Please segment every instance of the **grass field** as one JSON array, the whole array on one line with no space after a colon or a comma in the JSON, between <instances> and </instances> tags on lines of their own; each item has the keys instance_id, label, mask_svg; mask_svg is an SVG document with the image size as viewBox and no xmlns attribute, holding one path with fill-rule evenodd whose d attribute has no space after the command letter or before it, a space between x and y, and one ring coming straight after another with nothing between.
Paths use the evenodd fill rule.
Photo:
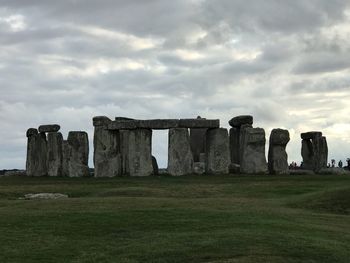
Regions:
<instances>
[{"instance_id":1,"label":"grass field","mask_svg":"<svg viewBox=\"0 0 350 263\"><path fill-rule=\"evenodd\" d=\"M0 178L0 262L228 262L350 262L350 176L286 176L282 177L256 176L243 177L225 176L184 177L113 178L109 179L79 178ZM72 198L58 200L19 200L25 193L56 192L67 194Z\"/></svg>"}]
</instances>

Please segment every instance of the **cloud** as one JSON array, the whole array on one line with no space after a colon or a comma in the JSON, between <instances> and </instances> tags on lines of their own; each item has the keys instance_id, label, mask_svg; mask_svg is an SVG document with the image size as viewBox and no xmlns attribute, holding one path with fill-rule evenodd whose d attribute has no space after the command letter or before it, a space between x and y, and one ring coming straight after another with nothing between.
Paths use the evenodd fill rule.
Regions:
<instances>
[{"instance_id":1,"label":"cloud","mask_svg":"<svg viewBox=\"0 0 350 263\"><path fill-rule=\"evenodd\" d=\"M26 142L25 133L27 128L55 122L61 124L64 137L71 130L85 130L89 132L91 144L93 131L91 120L94 115L125 116L136 118L169 118L194 117L221 118L221 125L228 128L228 120L239 114L253 114L256 126L266 128L268 138L271 129L281 127L289 129L293 137L288 147L290 159L300 161L300 132L311 130L322 130L329 139L330 155L336 159L343 158L350 144L346 122L350 108L347 103L350 97L349 60L350 13L348 0L276 1L241 0L119 1L110 0L94 1L36 1L0 0L0 119L2 126L0 133L0 168L23 168L25 163ZM161 167L166 165L167 150L163 144L166 134L155 133L154 148Z\"/></svg>"}]
</instances>

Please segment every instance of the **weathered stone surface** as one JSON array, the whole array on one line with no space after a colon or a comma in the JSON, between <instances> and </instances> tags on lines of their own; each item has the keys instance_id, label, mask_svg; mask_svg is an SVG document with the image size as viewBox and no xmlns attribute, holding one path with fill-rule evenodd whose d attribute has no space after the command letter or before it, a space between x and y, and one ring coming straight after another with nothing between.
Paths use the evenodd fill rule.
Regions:
<instances>
[{"instance_id":1,"label":"weathered stone surface","mask_svg":"<svg viewBox=\"0 0 350 263\"><path fill-rule=\"evenodd\" d=\"M69 159L71 154L70 153L70 148L67 140L63 140L62 145L62 175L68 177L69 175Z\"/></svg>"},{"instance_id":2,"label":"weathered stone surface","mask_svg":"<svg viewBox=\"0 0 350 263\"><path fill-rule=\"evenodd\" d=\"M240 164L240 128L238 128L234 127L229 130L229 134L230 152L230 157L231 163L238 164Z\"/></svg>"},{"instance_id":3,"label":"weathered stone surface","mask_svg":"<svg viewBox=\"0 0 350 263\"><path fill-rule=\"evenodd\" d=\"M126 120L134 120L134 119L126 117L115 117L115 121Z\"/></svg>"},{"instance_id":4,"label":"weathered stone surface","mask_svg":"<svg viewBox=\"0 0 350 263\"><path fill-rule=\"evenodd\" d=\"M152 131L147 129L137 129L135 130L130 130L128 135L129 139L128 150L128 167L130 176L150 176L153 172L151 148Z\"/></svg>"},{"instance_id":5,"label":"weathered stone surface","mask_svg":"<svg viewBox=\"0 0 350 263\"><path fill-rule=\"evenodd\" d=\"M47 147L46 134L44 133L36 133L28 137L27 148L26 172L27 176L46 176L47 174Z\"/></svg>"},{"instance_id":6,"label":"weathered stone surface","mask_svg":"<svg viewBox=\"0 0 350 263\"><path fill-rule=\"evenodd\" d=\"M47 135L47 150L48 172L48 176L62 176L63 172L62 164L63 158L62 146L63 144L63 137L61 133L59 132L49 132Z\"/></svg>"},{"instance_id":7,"label":"weathered stone surface","mask_svg":"<svg viewBox=\"0 0 350 263\"><path fill-rule=\"evenodd\" d=\"M327 167L328 155L328 148L327 144L326 137L320 136L320 132L313 132L308 134L314 134L312 139L303 139L302 142L301 154L303 159L303 164L302 169L309 169L315 171L313 172L317 172L322 169ZM312 135L308 136L303 136L301 137L308 138Z\"/></svg>"},{"instance_id":8,"label":"weathered stone surface","mask_svg":"<svg viewBox=\"0 0 350 263\"><path fill-rule=\"evenodd\" d=\"M198 118L196 119L180 119L179 122L179 127L182 128L219 128L220 126L220 120L218 119L207 119L203 118L199 119Z\"/></svg>"},{"instance_id":9,"label":"weathered stone surface","mask_svg":"<svg viewBox=\"0 0 350 263\"><path fill-rule=\"evenodd\" d=\"M129 170L129 135L130 131L128 130L119 130L120 138L120 144L121 162L121 174L124 175L130 175Z\"/></svg>"},{"instance_id":10,"label":"weathered stone surface","mask_svg":"<svg viewBox=\"0 0 350 263\"><path fill-rule=\"evenodd\" d=\"M309 132L301 133L301 139L305 140L310 139L314 139L318 137L321 137L322 136L322 132L316 131L313 131Z\"/></svg>"},{"instance_id":11,"label":"weathered stone surface","mask_svg":"<svg viewBox=\"0 0 350 263\"><path fill-rule=\"evenodd\" d=\"M58 132L60 129L60 125L56 124L51 124L49 125L43 125L39 126L38 130L39 130L40 133L49 132Z\"/></svg>"},{"instance_id":12,"label":"weathered stone surface","mask_svg":"<svg viewBox=\"0 0 350 263\"><path fill-rule=\"evenodd\" d=\"M323 168L318 171L318 174L322 174L337 175L350 175L350 171L348 170L343 169L345 168L334 167L332 168Z\"/></svg>"},{"instance_id":13,"label":"weathered stone surface","mask_svg":"<svg viewBox=\"0 0 350 263\"><path fill-rule=\"evenodd\" d=\"M89 149L88 136L86 132L80 131L70 131L68 135L68 140L67 138L69 150L70 157L69 155L68 160L68 173L70 177L78 177L89 176L88 157L89 153Z\"/></svg>"},{"instance_id":14,"label":"weathered stone surface","mask_svg":"<svg viewBox=\"0 0 350 263\"><path fill-rule=\"evenodd\" d=\"M242 131L242 140L241 142L242 152L240 168L241 168L241 173L250 174L265 174L268 170L265 153L265 145L266 141L264 129L260 128L246 128Z\"/></svg>"},{"instance_id":15,"label":"weathered stone surface","mask_svg":"<svg viewBox=\"0 0 350 263\"><path fill-rule=\"evenodd\" d=\"M290 139L289 133L288 130L278 129L273 129L270 135L269 143L268 162L268 166L270 174L287 174L289 173L288 162L288 156L286 150L286 146Z\"/></svg>"},{"instance_id":16,"label":"weathered stone surface","mask_svg":"<svg viewBox=\"0 0 350 263\"><path fill-rule=\"evenodd\" d=\"M107 124L106 128L110 130L118 130L123 129L127 130L138 129L160 129L183 128L214 128L219 127L219 120L195 119L180 119L182 120L174 119L155 119L153 120L121 120L113 121Z\"/></svg>"},{"instance_id":17,"label":"weathered stone surface","mask_svg":"<svg viewBox=\"0 0 350 263\"><path fill-rule=\"evenodd\" d=\"M295 170L291 169L290 171L289 169L289 174L292 175L315 175L314 171L310 170L306 170L302 169Z\"/></svg>"},{"instance_id":18,"label":"weathered stone surface","mask_svg":"<svg viewBox=\"0 0 350 263\"><path fill-rule=\"evenodd\" d=\"M175 128L179 126L179 120L175 119L153 119L151 120L138 120L138 124L137 124L139 128L152 129L161 129L159 130L166 129Z\"/></svg>"},{"instance_id":19,"label":"weathered stone surface","mask_svg":"<svg viewBox=\"0 0 350 263\"><path fill-rule=\"evenodd\" d=\"M194 128L190 129L190 144L193 156L194 162L200 162L200 153L205 154L206 144L206 135L207 129L205 128ZM197 119L201 119L203 118L197 117Z\"/></svg>"},{"instance_id":20,"label":"weathered stone surface","mask_svg":"<svg viewBox=\"0 0 350 263\"><path fill-rule=\"evenodd\" d=\"M153 175L159 175L159 170L157 161L155 157L153 155L152 158L152 163L153 171Z\"/></svg>"},{"instance_id":21,"label":"weathered stone surface","mask_svg":"<svg viewBox=\"0 0 350 263\"><path fill-rule=\"evenodd\" d=\"M215 129L208 129L206 136L206 173L211 174L228 174L229 172L230 157L228 132L227 129L221 128Z\"/></svg>"},{"instance_id":22,"label":"weathered stone surface","mask_svg":"<svg viewBox=\"0 0 350 263\"><path fill-rule=\"evenodd\" d=\"M104 116L97 116L93 117L93 126L103 126L108 125L111 121L108 117Z\"/></svg>"},{"instance_id":23,"label":"weathered stone surface","mask_svg":"<svg viewBox=\"0 0 350 263\"><path fill-rule=\"evenodd\" d=\"M5 177L20 176L25 176L27 175L25 170L19 170L16 169L12 170L8 170L3 173L5 174L1 174L0 172L0 177L4 176Z\"/></svg>"},{"instance_id":24,"label":"weathered stone surface","mask_svg":"<svg viewBox=\"0 0 350 263\"><path fill-rule=\"evenodd\" d=\"M231 163L229 166L229 172L232 174L239 174L240 172L240 165L235 163Z\"/></svg>"},{"instance_id":25,"label":"weathered stone surface","mask_svg":"<svg viewBox=\"0 0 350 263\"><path fill-rule=\"evenodd\" d=\"M38 134L38 130L34 128L29 128L26 133L26 137L28 137Z\"/></svg>"},{"instance_id":26,"label":"weathered stone surface","mask_svg":"<svg viewBox=\"0 0 350 263\"><path fill-rule=\"evenodd\" d=\"M229 121L229 125L232 127L236 127L238 128L243 125L246 124L252 125L253 123L253 116L249 115L241 115L233 118Z\"/></svg>"},{"instance_id":27,"label":"weathered stone surface","mask_svg":"<svg viewBox=\"0 0 350 263\"><path fill-rule=\"evenodd\" d=\"M40 199L63 199L68 198L68 195L59 193L38 193L36 194L25 194L24 198L29 200Z\"/></svg>"},{"instance_id":28,"label":"weathered stone surface","mask_svg":"<svg viewBox=\"0 0 350 263\"><path fill-rule=\"evenodd\" d=\"M201 175L205 173L205 163L203 162L194 162L193 169L193 173L197 175Z\"/></svg>"},{"instance_id":29,"label":"weathered stone surface","mask_svg":"<svg viewBox=\"0 0 350 263\"><path fill-rule=\"evenodd\" d=\"M204 152L205 153L200 153L199 156L199 162L207 163L206 162L206 153Z\"/></svg>"},{"instance_id":30,"label":"weathered stone surface","mask_svg":"<svg viewBox=\"0 0 350 263\"><path fill-rule=\"evenodd\" d=\"M120 144L120 135L119 131L115 131L107 130L100 126L95 126L94 135L94 168L95 166L94 175L96 177L109 177L120 176L122 173L121 163Z\"/></svg>"},{"instance_id":31,"label":"weathered stone surface","mask_svg":"<svg viewBox=\"0 0 350 263\"><path fill-rule=\"evenodd\" d=\"M178 176L190 174L193 172L193 156L191 150L188 129L184 128L173 128L169 130L168 156L168 173L175 176Z\"/></svg>"}]
</instances>

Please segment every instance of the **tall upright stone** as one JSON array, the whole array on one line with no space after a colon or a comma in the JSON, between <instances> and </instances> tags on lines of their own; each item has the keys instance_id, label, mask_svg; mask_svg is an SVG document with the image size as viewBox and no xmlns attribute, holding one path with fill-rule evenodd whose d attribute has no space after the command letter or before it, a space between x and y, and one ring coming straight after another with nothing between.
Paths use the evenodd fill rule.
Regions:
<instances>
[{"instance_id":1,"label":"tall upright stone","mask_svg":"<svg viewBox=\"0 0 350 263\"><path fill-rule=\"evenodd\" d=\"M327 144L326 137L322 136L322 132L308 132L301 134L302 142L302 146L301 153L303 160L303 169L312 170L315 172L321 171L320 170L327 167L328 155L328 148Z\"/></svg>"},{"instance_id":2,"label":"tall upright stone","mask_svg":"<svg viewBox=\"0 0 350 263\"><path fill-rule=\"evenodd\" d=\"M120 136L118 130L109 130L105 129L104 125L108 125L111 120L105 116L93 117L94 131L94 168L95 166L94 175L96 177L112 177L121 175L122 171L121 165L120 142Z\"/></svg>"},{"instance_id":3,"label":"tall upright stone","mask_svg":"<svg viewBox=\"0 0 350 263\"><path fill-rule=\"evenodd\" d=\"M32 128L27 131L28 142L27 143L27 150L26 171L27 176L47 176L47 148L46 133L38 133L37 129Z\"/></svg>"},{"instance_id":4,"label":"tall upright stone","mask_svg":"<svg viewBox=\"0 0 350 263\"><path fill-rule=\"evenodd\" d=\"M151 142L152 136L152 130L146 129L137 129L133 130L130 130L128 134L128 167L130 176L147 176L152 175L153 171L151 150L152 140Z\"/></svg>"},{"instance_id":5,"label":"tall upright stone","mask_svg":"<svg viewBox=\"0 0 350 263\"><path fill-rule=\"evenodd\" d=\"M260 128L252 128L248 127L241 131L241 146L242 148L241 163L240 167L241 173L250 174L266 174L268 170L265 153L265 145L266 141L264 129Z\"/></svg>"},{"instance_id":6,"label":"tall upright stone","mask_svg":"<svg viewBox=\"0 0 350 263\"><path fill-rule=\"evenodd\" d=\"M62 175L68 177L69 175L69 160L71 155L70 150L71 152L71 149L69 145L67 140L63 140L62 145Z\"/></svg>"},{"instance_id":7,"label":"tall upright stone","mask_svg":"<svg viewBox=\"0 0 350 263\"><path fill-rule=\"evenodd\" d=\"M191 128L190 131L190 143L191 149L193 156L194 162L200 162L200 154L201 154L205 153L206 145L206 135L207 129L205 128ZM199 119L205 120L205 118L202 118L199 116L196 118Z\"/></svg>"},{"instance_id":8,"label":"tall upright stone","mask_svg":"<svg viewBox=\"0 0 350 263\"><path fill-rule=\"evenodd\" d=\"M251 129L253 122L253 116L249 115L241 115L239 116L234 117L229 121L229 125L233 128L231 128L229 133L230 141L230 157L231 163L240 165L241 164L241 160L242 150L241 143L242 139L240 135L245 134L241 132L242 129L250 127Z\"/></svg>"},{"instance_id":9,"label":"tall upright stone","mask_svg":"<svg viewBox=\"0 0 350 263\"><path fill-rule=\"evenodd\" d=\"M227 129L221 128L217 128L215 129L208 129L206 136L206 173L211 174L228 174L229 172L230 157L228 132Z\"/></svg>"},{"instance_id":10,"label":"tall upright stone","mask_svg":"<svg viewBox=\"0 0 350 263\"><path fill-rule=\"evenodd\" d=\"M184 128L173 128L169 130L168 156L168 173L172 175L177 176L185 175L193 173L193 156L191 151L190 140L188 129Z\"/></svg>"},{"instance_id":11,"label":"tall upright stone","mask_svg":"<svg viewBox=\"0 0 350 263\"><path fill-rule=\"evenodd\" d=\"M130 175L129 162L129 137L130 131L128 130L119 130L120 140L120 145L121 163L121 174L124 175Z\"/></svg>"},{"instance_id":12,"label":"tall upright stone","mask_svg":"<svg viewBox=\"0 0 350 263\"><path fill-rule=\"evenodd\" d=\"M70 131L68 135L68 140L67 138L69 150L68 165L68 173L70 177L78 177L89 176L89 172L88 161L89 152L88 133L81 131Z\"/></svg>"},{"instance_id":13,"label":"tall upright stone","mask_svg":"<svg viewBox=\"0 0 350 263\"><path fill-rule=\"evenodd\" d=\"M48 176L62 176L63 174L63 153L62 149L63 143L63 137L61 133L59 132L48 132L47 137L47 152L48 172Z\"/></svg>"},{"instance_id":14,"label":"tall upright stone","mask_svg":"<svg viewBox=\"0 0 350 263\"><path fill-rule=\"evenodd\" d=\"M290 140L290 138L288 130L280 129L273 129L270 135L269 143L268 162L268 166L270 174L287 174L289 173L288 166L288 156L286 151L286 147L288 143Z\"/></svg>"}]
</instances>

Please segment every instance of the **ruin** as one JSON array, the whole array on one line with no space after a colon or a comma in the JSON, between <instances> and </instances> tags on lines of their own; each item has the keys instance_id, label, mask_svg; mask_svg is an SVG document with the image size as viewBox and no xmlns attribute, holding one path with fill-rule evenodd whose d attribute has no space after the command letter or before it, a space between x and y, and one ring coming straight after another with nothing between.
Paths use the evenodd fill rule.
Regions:
<instances>
[{"instance_id":1,"label":"ruin","mask_svg":"<svg viewBox=\"0 0 350 263\"><path fill-rule=\"evenodd\" d=\"M290 140L290 138L288 130L280 129L273 129L271 132L269 141L268 164L268 166L270 174L287 174L289 173L288 164L288 156L286 151L286 147L288 143Z\"/></svg>"},{"instance_id":2,"label":"ruin","mask_svg":"<svg viewBox=\"0 0 350 263\"><path fill-rule=\"evenodd\" d=\"M94 177L136 176L147 176L167 173L174 176L180 176L194 174L227 174L231 173L252 174L289 174L286 147L290 139L288 130L280 129L273 129L270 135L268 157L268 163L265 154L265 147L266 141L265 130L261 128L253 128L253 117L249 115L241 115L233 118L229 121L230 131L225 128L220 128L220 121L216 119L206 119L199 116L195 119L162 119L140 120L123 117L116 117L113 121L105 116L95 116L92 121L94 126L93 147ZM66 141L59 131L60 127L57 123L27 129L27 149L26 172L27 176L58 176L81 177L90 176L90 171L88 166L89 152L88 133L81 131L70 131ZM302 145L303 169L318 172L327 167L328 150L326 138L319 132L301 133ZM152 130L168 130L168 166L166 170L158 168L157 160L152 154Z\"/></svg>"},{"instance_id":3,"label":"ruin","mask_svg":"<svg viewBox=\"0 0 350 263\"><path fill-rule=\"evenodd\" d=\"M59 131L61 127L57 124L50 125L42 125L37 129L33 128L29 128L26 133L27 137L27 148L26 171L26 176L67 176L74 177L89 176L88 157L89 152L88 137L87 133L79 131L69 132L68 139L67 141L63 140L63 136Z\"/></svg>"},{"instance_id":4,"label":"ruin","mask_svg":"<svg viewBox=\"0 0 350 263\"><path fill-rule=\"evenodd\" d=\"M328 155L328 149L326 137L322 136L322 132L314 131L310 131L312 132L301 133L302 144L301 153L303 160L303 166L302 164L303 169L312 170L315 172L319 172L322 169L327 167Z\"/></svg>"}]
</instances>

